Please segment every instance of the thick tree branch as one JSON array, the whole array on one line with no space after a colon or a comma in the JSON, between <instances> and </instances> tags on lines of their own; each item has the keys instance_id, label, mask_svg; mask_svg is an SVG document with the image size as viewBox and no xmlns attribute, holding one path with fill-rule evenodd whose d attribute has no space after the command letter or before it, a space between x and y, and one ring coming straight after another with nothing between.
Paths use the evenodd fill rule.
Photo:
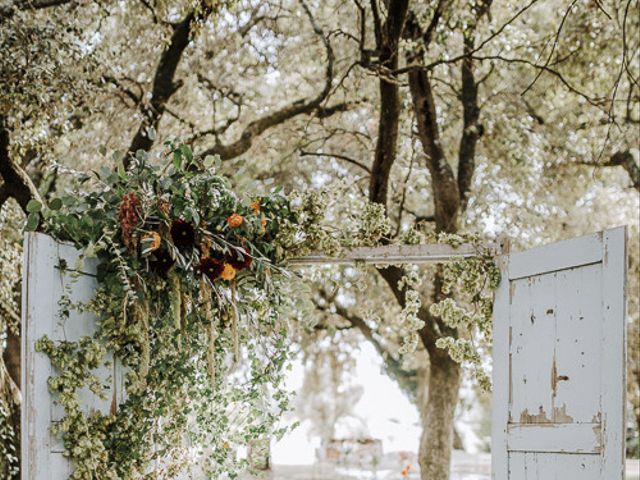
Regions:
<instances>
[{"instance_id":1,"label":"thick tree branch","mask_svg":"<svg viewBox=\"0 0 640 480\"><path fill-rule=\"evenodd\" d=\"M478 123L480 111L478 103L478 83L475 78L472 54L475 48L475 40L477 23L488 10L492 0L486 0L475 7L475 22L469 26L468 30L463 33L463 51L465 55L461 65L461 99L463 110L463 130L460 141L458 156L458 186L461 203L461 211L466 208L468 200L467 196L471 185L475 168L475 155L477 143L483 132L482 126Z\"/></svg>"},{"instance_id":2,"label":"thick tree branch","mask_svg":"<svg viewBox=\"0 0 640 480\"><path fill-rule=\"evenodd\" d=\"M458 224L458 216L460 208L460 197L458 185L453 170L447 160L441 142L439 128L437 123L435 101L428 72L417 69L409 72L409 84L412 101L417 124L418 136L425 154L427 167L430 173L434 200L436 226L437 232L456 232ZM407 28L407 35L411 38L421 38L423 34L416 19L412 15ZM422 50L418 49L415 53L409 54L408 59L409 63L421 61Z\"/></svg>"},{"instance_id":3,"label":"thick tree branch","mask_svg":"<svg viewBox=\"0 0 640 480\"><path fill-rule=\"evenodd\" d=\"M399 121L401 106L398 83L381 77L379 81L380 97L380 111L378 127L378 133L369 187L369 200L387 206L388 186L391 169L396 157ZM379 65L392 72L398 68L398 46L405 26L408 10L408 0L391 0L388 5L388 11L386 19L381 29L382 41L380 47Z\"/></svg>"},{"instance_id":4,"label":"thick tree branch","mask_svg":"<svg viewBox=\"0 0 640 480\"><path fill-rule=\"evenodd\" d=\"M0 195L6 198L13 197L21 207L25 213L28 202L33 199L43 202L35 186L29 177L21 167L11 158L10 149L10 140L9 131L2 118L0 120L0 175L4 181Z\"/></svg>"},{"instance_id":5,"label":"thick tree branch","mask_svg":"<svg viewBox=\"0 0 640 480\"><path fill-rule=\"evenodd\" d=\"M633 185L636 190L640 191L640 167L629 150L619 151L614 153L606 163L578 162L581 164L596 167L613 167L620 166L626 170L630 178Z\"/></svg>"},{"instance_id":6,"label":"thick tree branch","mask_svg":"<svg viewBox=\"0 0 640 480\"><path fill-rule=\"evenodd\" d=\"M418 136L421 142L426 159L426 165L430 173L434 200L436 228L440 232L456 232L460 207L460 198L458 186L453 171L446 158L442 146L437 123L435 103L430 81L426 72L419 71L409 73L409 83L418 129Z\"/></svg>"},{"instance_id":7,"label":"thick tree branch","mask_svg":"<svg viewBox=\"0 0 640 480\"><path fill-rule=\"evenodd\" d=\"M180 85L174 81L176 71L183 54L188 45L193 25L203 14L196 15L195 11L192 11L180 22L174 28L168 47L163 51L154 76L150 102L144 109L144 118L130 144L129 151L133 155L138 149L148 150L152 147L153 141L147 134L149 127L157 128L162 116L165 111L167 102ZM128 155L124 160L125 166L131 161Z\"/></svg>"}]
</instances>

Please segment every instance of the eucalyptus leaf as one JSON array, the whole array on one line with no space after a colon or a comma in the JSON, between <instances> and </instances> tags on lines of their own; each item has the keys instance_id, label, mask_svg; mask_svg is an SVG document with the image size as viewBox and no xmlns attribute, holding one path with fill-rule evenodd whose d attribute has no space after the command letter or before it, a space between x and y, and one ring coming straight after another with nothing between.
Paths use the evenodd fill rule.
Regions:
<instances>
[{"instance_id":1,"label":"eucalyptus leaf","mask_svg":"<svg viewBox=\"0 0 640 480\"><path fill-rule=\"evenodd\" d=\"M27 203L26 209L28 213L35 213L40 211L42 209L42 205L38 200L32 199Z\"/></svg>"},{"instance_id":2,"label":"eucalyptus leaf","mask_svg":"<svg viewBox=\"0 0 640 480\"><path fill-rule=\"evenodd\" d=\"M40 217L39 213L33 212L27 216L27 219L25 229L27 231L34 231L36 230L38 226L40 221Z\"/></svg>"},{"instance_id":3,"label":"eucalyptus leaf","mask_svg":"<svg viewBox=\"0 0 640 480\"><path fill-rule=\"evenodd\" d=\"M49 208L52 210L59 210L62 206L63 204L62 199L58 198L53 198L49 203Z\"/></svg>"}]
</instances>

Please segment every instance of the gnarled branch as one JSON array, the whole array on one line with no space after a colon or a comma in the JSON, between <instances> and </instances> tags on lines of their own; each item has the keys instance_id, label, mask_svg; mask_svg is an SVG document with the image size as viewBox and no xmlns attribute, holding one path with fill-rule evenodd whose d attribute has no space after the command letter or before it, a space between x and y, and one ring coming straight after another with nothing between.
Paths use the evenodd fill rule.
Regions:
<instances>
[{"instance_id":1,"label":"gnarled branch","mask_svg":"<svg viewBox=\"0 0 640 480\"><path fill-rule=\"evenodd\" d=\"M217 154L224 160L236 158L250 149L255 138L267 130L299 115L312 113L318 109L330 93L333 79L334 53L329 39L317 23L306 3L301 0L302 7L310 21L314 32L321 38L324 45L327 57L327 62L325 70L325 81L323 89L314 97L307 99L301 99L249 123L245 128L238 139L227 145L218 142L210 148L204 151L202 155Z\"/></svg>"},{"instance_id":2,"label":"gnarled branch","mask_svg":"<svg viewBox=\"0 0 640 480\"><path fill-rule=\"evenodd\" d=\"M609 158L609 160L603 163L596 163L583 161L579 162L581 164L596 167L614 167L619 166L625 169L629 175L633 185L636 190L640 191L640 167L629 150L617 151Z\"/></svg>"},{"instance_id":3,"label":"gnarled branch","mask_svg":"<svg viewBox=\"0 0 640 480\"><path fill-rule=\"evenodd\" d=\"M402 367L401 362L392 355L382 344L376 337L375 333L363 318L351 312L339 303L332 301L335 312L353 328L359 330L364 337L375 349L380 355L384 362L384 368L387 373L410 398L415 401L417 393L417 372L414 370L407 370ZM316 302L316 307L322 311L328 311L327 306ZM320 295L328 302L327 293L320 289Z\"/></svg>"}]
</instances>

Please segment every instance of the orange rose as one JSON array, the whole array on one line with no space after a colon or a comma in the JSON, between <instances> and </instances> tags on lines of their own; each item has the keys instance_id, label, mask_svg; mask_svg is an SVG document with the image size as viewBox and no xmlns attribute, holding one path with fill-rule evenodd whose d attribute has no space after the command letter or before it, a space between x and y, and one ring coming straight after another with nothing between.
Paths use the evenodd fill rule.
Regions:
<instances>
[{"instance_id":1,"label":"orange rose","mask_svg":"<svg viewBox=\"0 0 640 480\"><path fill-rule=\"evenodd\" d=\"M232 228L236 228L240 226L241 226L244 221L244 218L240 215L236 213L234 213L228 217L227 220L228 225Z\"/></svg>"},{"instance_id":2,"label":"orange rose","mask_svg":"<svg viewBox=\"0 0 640 480\"><path fill-rule=\"evenodd\" d=\"M259 198L254 201L254 202L251 203L250 207L257 216L260 212L260 206L261 198Z\"/></svg>"},{"instance_id":3,"label":"orange rose","mask_svg":"<svg viewBox=\"0 0 640 480\"><path fill-rule=\"evenodd\" d=\"M231 265L225 262L222 272L220 273L220 277L225 280L229 281L234 279L236 275L236 271L234 267Z\"/></svg>"},{"instance_id":4,"label":"orange rose","mask_svg":"<svg viewBox=\"0 0 640 480\"><path fill-rule=\"evenodd\" d=\"M154 251L160 248L161 242L161 238L158 232L151 231L144 234L142 238L142 244L144 253L149 253Z\"/></svg>"}]
</instances>

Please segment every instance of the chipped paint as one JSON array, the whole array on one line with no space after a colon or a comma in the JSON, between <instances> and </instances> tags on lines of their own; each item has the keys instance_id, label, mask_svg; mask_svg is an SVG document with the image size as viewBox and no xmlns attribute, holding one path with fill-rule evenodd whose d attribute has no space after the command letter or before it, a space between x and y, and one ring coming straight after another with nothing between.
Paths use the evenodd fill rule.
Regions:
<instances>
[{"instance_id":1,"label":"chipped paint","mask_svg":"<svg viewBox=\"0 0 640 480\"><path fill-rule=\"evenodd\" d=\"M521 412L520 417L520 424L527 424L548 425L574 423L574 419L566 413L567 405L563 403L562 407L556 408L553 409L551 418L547 417L547 413L542 406L539 406L538 414L530 414L528 408Z\"/></svg>"},{"instance_id":2,"label":"chipped paint","mask_svg":"<svg viewBox=\"0 0 640 480\"><path fill-rule=\"evenodd\" d=\"M494 375L493 480L549 480L553 478L572 480L622 480L624 467L624 284L624 229L613 229L601 234L587 236L511 255L505 277L510 280L501 285L495 312L500 321L494 329L495 345L508 343L508 348L494 348ZM504 378L508 371L509 381Z\"/></svg>"},{"instance_id":3,"label":"chipped paint","mask_svg":"<svg viewBox=\"0 0 640 480\"><path fill-rule=\"evenodd\" d=\"M520 424L550 424L551 420L547 416L542 406L540 406L538 414L530 414L527 408L520 414Z\"/></svg>"},{"instance_id":4,"label":"chipped paint","mask_svg":"<svg viewBox=\"0 0 640 480\"><path fill-rule=\"evenodd\" d=\"M562 407L554 407L553 412L553 419L554 423L558 424L563 423L574 423L574 418L566 413L567 408L566 404L563 404Z\"/></svg>"}]
</instances>

